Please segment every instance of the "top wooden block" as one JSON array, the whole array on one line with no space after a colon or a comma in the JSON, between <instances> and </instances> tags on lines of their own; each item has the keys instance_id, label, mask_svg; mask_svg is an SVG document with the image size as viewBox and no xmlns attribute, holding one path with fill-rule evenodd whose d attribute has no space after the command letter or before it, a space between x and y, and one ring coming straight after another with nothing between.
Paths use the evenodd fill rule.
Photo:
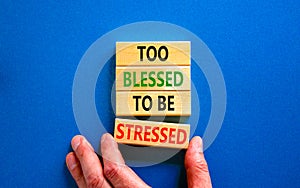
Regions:
<instances>
[{"instance_id":1,"label":"top wooden block","mask_svg":"<svg viewBox=\"0 0 300 188\"><path fill-rule=\"evenodd\" d=\"M190 47L190 41L161 41L157 42L116 42L116 66L190 66L190 56L191 52Z\"/></svg>"}]
</instances>

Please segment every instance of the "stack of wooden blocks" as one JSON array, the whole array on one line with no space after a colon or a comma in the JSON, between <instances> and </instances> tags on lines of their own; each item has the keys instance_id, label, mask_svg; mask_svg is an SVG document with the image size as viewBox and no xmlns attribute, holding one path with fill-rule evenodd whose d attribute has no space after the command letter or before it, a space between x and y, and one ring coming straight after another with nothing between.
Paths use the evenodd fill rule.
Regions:
<instances>
[{"instance_id":1,"label":"stack of wooden blocks","mask_svg":"<svg viewBox=\"0 0 300 188\"><path fill-rule=\"evenodd\" d=\"M116 42L116 116L120 117L149 116L191 116L191 99L190 54L190 42L182 41L173 41L169 42ZM190 128L190 124L180 124L161 122L132 120L116 118L114 136L116 140L120 143L177 148L187 148L189 140Z\"/></svg>"}]
</instances>

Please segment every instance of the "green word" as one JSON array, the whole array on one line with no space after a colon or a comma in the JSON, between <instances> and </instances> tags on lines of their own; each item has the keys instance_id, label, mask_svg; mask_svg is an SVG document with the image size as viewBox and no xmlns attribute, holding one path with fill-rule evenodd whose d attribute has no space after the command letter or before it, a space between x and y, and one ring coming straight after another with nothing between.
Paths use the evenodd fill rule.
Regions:
<instances>
[{"instance_id":1,"label":"green word","mask_svg":"<svg viewBox=\"0 0 300 188\"><path fill-rule=\"evenodd\" d=\"M154 86L161 87L177 87L182 85L183 83L183 76L182 72L176 71L165 71L167 72L161 71L156 72L154 71L147 72L145 71L141 71L139 77L140 79L137 80L137 73L135 72L124 72L123 77L124 75L124 84L123 82L124 87L156 87Z\"/></svg>"}]
</instances>

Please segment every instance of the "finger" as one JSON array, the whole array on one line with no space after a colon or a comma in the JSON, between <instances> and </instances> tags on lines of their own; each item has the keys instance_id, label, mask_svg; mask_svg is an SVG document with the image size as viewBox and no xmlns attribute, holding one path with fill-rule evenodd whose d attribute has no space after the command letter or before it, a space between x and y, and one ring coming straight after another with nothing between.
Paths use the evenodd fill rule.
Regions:
<instances>
[{"instance_id":1,"label":"finger","mask_svg":"<svg viewBox=\"0 0 300 188\"><path fill-rule=\"evenodd\" d=\"M83 174L81 169L80 164L74 153L75 152L70 152L66 157L66 163L69 170L71 174L79 188L85 188L86 186Z\"/></svg>"},{"instance_id":2,"label":"finger","mask_svg":"<svg viewBox=\"0 0 300 188\"><path fill-rule=\"evenodd\" d=\"M71 144L74 151L80 163L80 164L85 181L87 187L100 188L102 188L111 187L105 179L103 175L102 167L100 162L99 159L95 153L93 148L87 140L82 136L78 135L73 138Z\"/></svg>"},{"instance_id":3,"label":"finger","mask_svg":"<svg viewBox=\"0 0 300 188\"><path fill-rule=\"evenodd\" d=\"M102 136L101 143L101 149L104 165L104 173L106 178L111 182L113 186L117 188L120 187L141 187L141 188L145 187L149 187L148 185L135 174L135 172L126 165L125 164L124 160L118 148L118 146L114 139L110 134L107 133Z\"/></svg>"},{"instance_id":4,"label":"finger","mask_svg":"<svg viewBox=\"0 0 300 188\"><path fill-rule=\"evenodd\" d=\"M195 136L190 142L185 158L185 166L187 174L188 183L188 187L199 187L208 188L212 187L211 181L208 169L208 166L204 157L202 140L199 136Z\"/></svg>"}]
</instances>

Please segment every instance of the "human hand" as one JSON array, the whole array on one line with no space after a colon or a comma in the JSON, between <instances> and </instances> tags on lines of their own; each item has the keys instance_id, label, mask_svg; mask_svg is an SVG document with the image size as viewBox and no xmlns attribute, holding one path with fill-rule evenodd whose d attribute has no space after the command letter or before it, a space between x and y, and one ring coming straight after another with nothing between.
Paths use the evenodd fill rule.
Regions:
<instances>
[{"instance_id":1,"label":"human hand","mask_svg":"<svg viewBox=\"0 0 300 188\"><path fill-rule=\"evenodd\" d=\"M69 153L66 157L66 162L69 170L79 188L97 188L120 187L150 187L140 179L125 163L123 158L113 137L109 134L104 134L101 139L101 149L104 165L104 169L102 166L97 155L95 153L93 148L87 140L82 136L76 136L72 139L71 144L74 151ZM187 170L188 184L189 187L211 187L210 179L208 169L202 152L202 142L200 137L196 137L191 140L185 159L185 165Z\"/></svg>"},{"instance_id":2,"label":"human hand","mask_svg":"<svg viewBox=\"0 0 300 188\"><path fill-rule=\"evenodd\" d=\"M104 134L101 139L101 150L104 166L103 168L93 148L90 144L84 137L79 135L74 137L71 142L72 147L74 151L69 153L66 157L66 161L68 168L70 172L77 184L79 188L97 188L122 187L126 187L130 188L137 187L150 187L140 179L125 163L123 158L113 137L109 134Z\"/></svg>"},{"instance_id":3,"label":"human hand","mask_svg":"<svg viewBox=\"0 0 300 188\"><path fill-rule=\"evenodd\" d=\"M185 160L185 166L187 174L188 186L190 188L211 188L212 186L207 163L204 157L202 140L199 136L195 136L190 142L186 153Z\"/></svg>"}]
</instances>

